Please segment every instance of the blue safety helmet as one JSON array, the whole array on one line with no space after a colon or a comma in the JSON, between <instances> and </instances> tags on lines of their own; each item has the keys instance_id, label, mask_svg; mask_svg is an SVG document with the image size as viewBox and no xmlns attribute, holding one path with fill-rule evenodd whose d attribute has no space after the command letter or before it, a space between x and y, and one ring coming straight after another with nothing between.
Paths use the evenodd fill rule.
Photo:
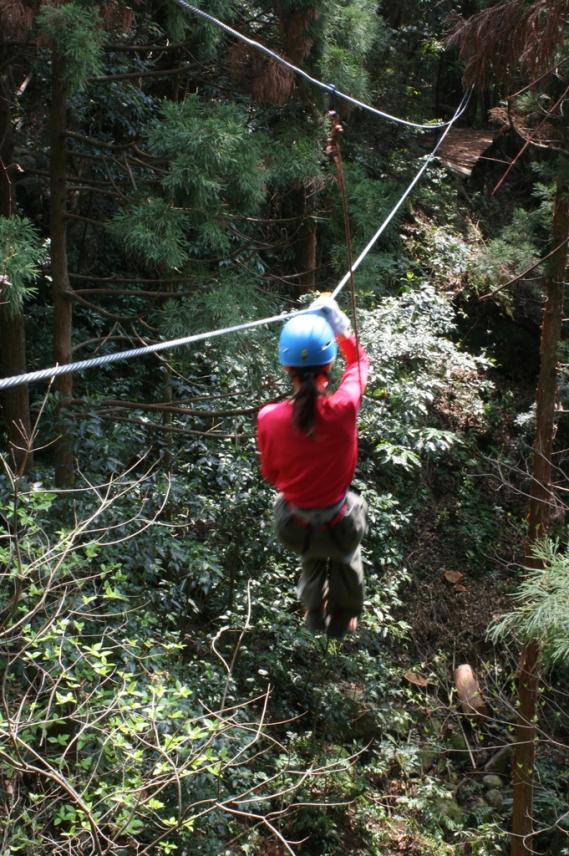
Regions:
<instances>
[{"instance_id":1,"label":"blue safety helmet","mask_svg":"<svg viewBox=\"0 0 569 856\"><path fill-rule=\"evenodd\" d=\"M285 324L281 332L279 342L279 361L284 367L299 368L306 366L322 366L334 361L337 353L337 347L334 333L330 325L320 313L306 313L292 318Z\"/></svg>"}]
</instances>

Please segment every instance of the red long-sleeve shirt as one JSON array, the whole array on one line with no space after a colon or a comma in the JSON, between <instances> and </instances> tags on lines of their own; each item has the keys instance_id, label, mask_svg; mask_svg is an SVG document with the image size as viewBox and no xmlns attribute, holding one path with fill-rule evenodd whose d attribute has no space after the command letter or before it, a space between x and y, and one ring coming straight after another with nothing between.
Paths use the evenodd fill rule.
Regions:
<instances>
[{"instance_id":1,"label":"red long-sleeve shirt","mask_svg":"<svg viewBox=\"0 0 569 856\"><path fill-rule=\"evenodd\" d=\"M369 364L368 357L360 345L358 369L358 350L355 337L338 337L339 346L346 363L345 371L337 390L333 394L320 396L317 401L317 417L313 434L307 437L293 425L293 405L290 400L265 406L258 414L257 425L258 446L260 451L261 471L265 479L282 493L286 501L300 508L325 508L339 502L351 483L357 460L357 417L368 376Z\"/></svg>"}]
</instances>

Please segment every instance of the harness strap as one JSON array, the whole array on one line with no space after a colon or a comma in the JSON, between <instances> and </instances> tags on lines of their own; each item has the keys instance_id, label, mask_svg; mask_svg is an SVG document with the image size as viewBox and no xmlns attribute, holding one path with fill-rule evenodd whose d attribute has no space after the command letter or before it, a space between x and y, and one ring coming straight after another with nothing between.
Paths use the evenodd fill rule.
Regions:
<instances>
[{"instance_id":1,"label":"harness strap","mask_svg":"<svg viewBox=\"0 0 569 856\"><path fill-rule=\"evenodd\" d=\"M303 528L311 528L317 531L318 529L329 528L336 525L342 520L346 513L347 509L347 501L345 495L339 502L327 508L321 509L303 509L287 503L288 509L294 519L296 524Z\"/></svg>"},{"instance_id":2,"label":"harness strap","mask_svg":"<svg viewBox=\"0 0 569 856\"><path fill-rule=\"evenodd\" d=\"M347 502L344 501L343 505L334 517L329 521L316 526L310 523L307 523L298 516L293 515L293 519L298 526L306 529L306 533L302 550L302 556L306 553L312 539L313 535L322 530L329 530L333 540L336 541L334 537L334 527L338 525L345 516L347 509Z\"/></svg>"},{"instance_id":3,"label":"harness strap","mask_svg":"<svg viewBox=\"0 0 569 856\"><path fill-rule=\"evenodd\" d=\"M348 511L348 502L345 494L340 501L332 506L322 509L302 509L287 503L288 510L294 522L298 527L306 530L301 554L305 555L310 545L313 535L322 530L331 530L340 523Z\"/></svg>"}]
</instances>

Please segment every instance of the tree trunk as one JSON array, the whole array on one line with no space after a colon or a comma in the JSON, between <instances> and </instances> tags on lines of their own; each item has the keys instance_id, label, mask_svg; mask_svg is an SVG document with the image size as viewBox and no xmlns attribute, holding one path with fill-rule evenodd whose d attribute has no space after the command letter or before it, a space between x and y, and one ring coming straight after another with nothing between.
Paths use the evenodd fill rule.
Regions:
<instances>
[{"instance_id":1,"label":"tree trunk","mask_svg":"<svg viewBox=\"0 0 569 856\"><path fill-rule=\"evenodd\" d=\"M33 462L32 454L26 450L26 438L30 437L31 429L28 385L4 391L1 398L2 415L16 470L20 474L29 471ZM15 200L12 165L13 148L11 120L11 103L9 83L4 78L0 87L0 215L7 218L14 215ZM0 306L0 375L11 376L26 372L26 350L25 323L23 313L9 310L9 306Z\"/></svg>"},{"instance_id":2,"label":"tree trunk","mask_svg":"<svg viewBox=\"0 0 569 856\"><path fill-rule=\"evenodd\" d=\"M551 488L551 459L555 427L555 416L557 397L557 362L563 312L564 279L567 262L567 248L565 244L552 258L545 280L546 302L542 324L540 350L540 369L536 397L536 434L534 443L528 519L528 534L525 563L527 567L539 568L540 564L531 554L532 545L548 533L554 499ZM512 856L526 856L534 851L530 837L533 832L533 791L539 671L539 645L531 642L522 649L518 670L518 691L519 707L513 758L513 785ZM555 198L552 237L553 246L560 244L569 235L569 184L559 178Z\"/></svg>"},{"instance_id":3,"label":"tree trunk","mask_svg":"<svg viewBox=\"0 0 569 856\"><path fill-rule=\"evenodd\" d=\"M313 290L316 285L317 251L317 228L313 213L314 205L308 188L301 182L295 182L283 211L284 216L302 217L294 237L295 268L298 275L296 282L300 289L298 293Z\"/></svg>"},{"instance_id":4,"label":"tree trunk","mask_svg":"<svg viewBox=\"0 0 569 856\"><path fill-rule=\"evenodd\" d=\"M297 249L297 266L301 275L299 279L299 283L304 291L311 291L315 289L316 285L317 251L317 237L316 224L312 218L306 218L302 225L301 235Z\"/></svg>"},{"instance_id":5,"label":"tree trunk","mask_svg":"<svg viewBox=\"0 0 569 856\"><path fill-rule=\"evenodd\" d=\"M5 391L2 396L2 413L16 472L20 475L29 472L33 463L33 452L28 448L31 432L28 386L24 385ZM7 307L3 306L0 310L0 335L1 347L0 374L5 377L25 373L27 369L26 358L26 345L24 319L22 313L10 313Z\"/></svg>"},{"instance_id":6,"label":"tree trunk","mask_svg":"<svg viewBox=\"0 0 569 856\"><path fill-rule=\"evenodd\" d=\"M69 363L72 358L72 303L67 294L70 289L68 271L66 221L66 156L65 152L66 110L66 95L65 68L63 59L55 49L52 54L52 90L50 144L50 178L51 208L50 213L52 292L54 309L54 359L57 364ZM68 422L65 418L66 405L73 396L73 375L58 376L53 387L59 398L57 410L57 430L59 437L55 449L55 480L58 487L71 487L74 481L74 462L73 441Z\"/></svg>"}]
</instances>

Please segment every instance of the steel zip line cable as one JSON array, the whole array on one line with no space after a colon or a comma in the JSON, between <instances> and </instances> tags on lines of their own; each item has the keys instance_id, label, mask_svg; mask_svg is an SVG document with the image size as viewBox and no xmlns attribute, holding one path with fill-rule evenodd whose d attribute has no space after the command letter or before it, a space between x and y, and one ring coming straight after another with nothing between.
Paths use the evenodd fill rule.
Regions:
<instances>
[{"instance_id":1,"label":"steel zip line cable","mask_svg":"<svg viewBox=\"0 0 569 856\"><path fill-rule=\"evenodd\" d=\"M389 121L405 126L420 130L438 130L448 127L454 119L448 122L427 124L428 123L417 123L394 116L357 99L339 90L332 84L328 84L310 75L299 67L291 63L284 58L261 43L246 36L212 15L196 7L184 0L173 0L179 7L205 20L251 47L263 53L320 89L353 105Z\"/></svg>"},{"instance_id":2,"label":"steel zip line cable","mask_svg":"<svg viewBox=\"0 0 569 856\"><path fill-rule=\"evenodd\" d=\"M332 297L336 297L351 277L352 273L356 270L385 230L419 181L435 156L438 150L452 126L464 111L468 105L472 92L472 88L464 94L463 98L452 119L421 167L398 201L367 245L353 264L351 268L340 281L333 292Z\"/></svg>"},{"instance_id":3,"label":"steel zip line cable","mask_svg":"<svg viewBox=\"0 0 569 856\"><path fill-rule=\"evenodd\" d=\"M273 316L189 336L79 361L5 378L0 378L0 391L40 380L49 380L55 377L141 356L179 347L193 343L284 321L296 315L304 314L310 310L305 309ZM415 176L377 231L333 292L335 298L349 280L352 272L360 265L401 207L428 167L452 126L460 116L468 104L471 94L471 89L464 96L454 115L436 144Z\"/></svg>"}]
</instances>

